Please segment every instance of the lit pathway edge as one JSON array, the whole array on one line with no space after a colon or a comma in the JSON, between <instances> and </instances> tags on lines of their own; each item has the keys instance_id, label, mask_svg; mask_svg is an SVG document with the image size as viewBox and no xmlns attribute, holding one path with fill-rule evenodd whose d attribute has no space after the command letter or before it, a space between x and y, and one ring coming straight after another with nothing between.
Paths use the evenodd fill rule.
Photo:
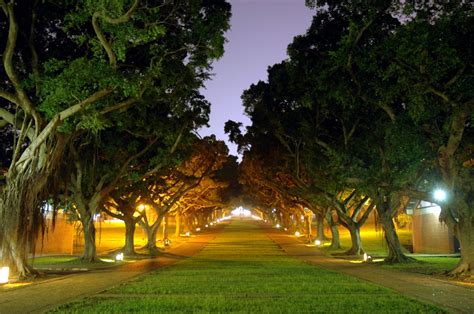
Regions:
<instances>
[{"instance_id":1,"label":"lit pathway edge","mask_svg":"<svg viewBox=\"0 0 474 314\"><path fill-rule=\"evenodd\" d=\"M1 291L0 296L0 314L13 313L39 313L44 312L61 304L69 302L75 299L99 293L111 287L122 283L134 277L156 269L174 264L184 258L190 257L202 250L209 242L213 240L224 227L220 227L210 231L207 233L191 237L188 241L174 248L171 248L162 255L155 258L139 261L114 268L92 271L85 273L72 274L57 278L43 281L19 288L10 290Z\"/></svg>"},{"instance_id":2,"label":"lit pathway edge","mask_svg":"<svg viewBox=\"0 0 474 314\"><path fill-rule=\"evenodd\" d=\"M437 279L426 275L410 273L386 269L374 265L366 264L360 264L351 263L345 260L329 257L319 252L317 248L306 245L294 236L286 234L267 225L260 225L270 239L283 249L289 256L293 256L301 259L309 263L328 269L340 272L377 284L394 290L403 295L417 299L423 300L442 307L451 312L474 313L474 287L456 285L446 280Z\"/></svg>"}]
</instances>

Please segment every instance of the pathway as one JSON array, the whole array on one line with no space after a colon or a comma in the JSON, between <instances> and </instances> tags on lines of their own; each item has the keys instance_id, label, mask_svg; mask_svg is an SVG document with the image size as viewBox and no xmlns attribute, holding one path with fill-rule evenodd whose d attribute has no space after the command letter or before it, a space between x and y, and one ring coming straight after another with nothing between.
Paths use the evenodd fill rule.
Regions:
<instances>
[{"instance_id":1,"label":"pathway","mask_svg":"<svg viewBox=\"0 0 474 314\"><path fill-rule=\"evenodd\" d=\"M333 270L347 274L393 289L404 295L427 301L445 308L451 312L474 313L474 285L470 284L461 285L449 280L445 280L426 275L391 270L367 263L352 263L349 261L326 256L313 246L308 246L294 236L282 232L267 225L262 225L262 227L270 238L282 248L288 255L297 257L307 262L324 268Z\"/></svg>"}]
</instances>

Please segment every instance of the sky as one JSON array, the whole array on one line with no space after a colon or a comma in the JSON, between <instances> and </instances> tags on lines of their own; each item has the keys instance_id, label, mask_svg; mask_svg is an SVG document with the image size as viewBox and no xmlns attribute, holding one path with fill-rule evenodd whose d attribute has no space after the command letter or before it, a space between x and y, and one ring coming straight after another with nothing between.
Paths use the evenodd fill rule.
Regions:
<instances>
[{"instance_id":1,"label":"sky","mask_svg":"<svg viewBox=\"0 0 474 314\"><path fill-rule=\"evenodd\" d=\"M224 56L213 64L213 77L205 84L205 88L201 92L211 104L210 127L201 129L197 132L203 137L214 133L218 139L226 141L231 155L237 155L236 146L228 141L228 137L224 132L224 125L227 120L242 122L245 126L250 124L250 120L245 116L240 96L245 89L249 88L252 83L256 83L260 80L266 80L268 67L287 58L287 45L292 42L294 36L304 34L310 25L314 12L305 6L305 0L228 0L232 6L231 28L226 34L227 41Z\"/></svg>"}]
</instances>

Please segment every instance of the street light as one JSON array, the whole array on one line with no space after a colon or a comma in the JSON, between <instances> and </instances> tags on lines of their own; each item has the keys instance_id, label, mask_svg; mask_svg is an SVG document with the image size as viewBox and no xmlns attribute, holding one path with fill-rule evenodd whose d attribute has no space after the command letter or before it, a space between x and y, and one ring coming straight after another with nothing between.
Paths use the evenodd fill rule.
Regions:
<instances>
[{"instance_id":1,"label":"street light","mask_svg":"<svg viewBox=\"0 0 474 314\"><path fill-rule=\"evenodd\" d=\"M446 200L447 196L447 192L441 189L436 189L433 193L435 200L442 202Z\"/></svg>"},{"instance_id":2,"label":"street light","mask_svg":"<svg viewBox=\"0 0 474 314\"><path fill-rule=\"evenodd\" d=\"M0 284L4 284L8 283L9 279L9 267L1 267L0 270Z\"/></svg>"}]
</instances>

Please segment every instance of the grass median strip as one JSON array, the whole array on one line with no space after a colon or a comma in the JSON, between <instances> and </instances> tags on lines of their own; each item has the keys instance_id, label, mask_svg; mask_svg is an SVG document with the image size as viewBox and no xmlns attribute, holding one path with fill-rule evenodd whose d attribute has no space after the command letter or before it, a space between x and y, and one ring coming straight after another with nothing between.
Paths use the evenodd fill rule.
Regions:
<instances>
[{"instance_id":1,"label":"grass median strip","mask_svg":"<svg viewBox=\"0 0 474 314\"><path fill-rule=\"evenodd\" d=\"M256 226L247 222L235 221L198 254L177 264L137 278L98 295L66 304L54 310L58 312L75 312L79 313L108 312L120 313L129 311L140 312L263 312L267 313L336 312L442 312L439 308L400 295L388 289L367 283L346 275L312 266L288 256L282 251Z\"/></svg>"}]
</instances>

